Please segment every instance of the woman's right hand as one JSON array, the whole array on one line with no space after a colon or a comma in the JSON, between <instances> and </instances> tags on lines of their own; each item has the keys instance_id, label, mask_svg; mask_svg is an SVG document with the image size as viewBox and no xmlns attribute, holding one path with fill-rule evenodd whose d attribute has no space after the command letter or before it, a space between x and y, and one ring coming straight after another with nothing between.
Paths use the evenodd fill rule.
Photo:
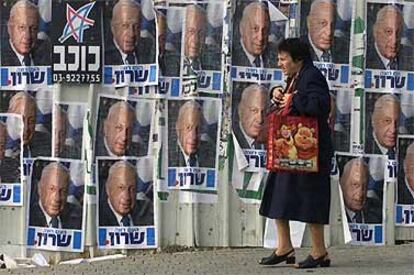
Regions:
<instances>
[{"instance_id":1,"label":"woman's right hand","mask_svg":"<svg viewBox=\"0 0 414 275\"><path fill-rule=\"evenodd\" d=\"M278 87L274 87L271 91L271 100L275 102L278 106L280 104L283 99L283 88L280 86L276 86Z\"/></svg>"}]
</instances>

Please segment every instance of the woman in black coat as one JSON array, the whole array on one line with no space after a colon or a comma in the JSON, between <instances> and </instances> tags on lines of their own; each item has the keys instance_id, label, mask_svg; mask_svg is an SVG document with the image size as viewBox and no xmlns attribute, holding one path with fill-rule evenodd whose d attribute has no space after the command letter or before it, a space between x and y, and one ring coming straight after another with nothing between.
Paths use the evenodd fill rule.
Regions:
<instances>
[{"instance_id":1,"label":"woman in black coat","mask_svg":"<svg viewBox=\"0 0 414 275\"><path fill-rule=\"evenodd\" d=\"M309 224L312 241L312 249L310 255L303 261L294 266L298 268L308 268L329 266L330 262L324 241L324 224L328 224L329 220L330 196L330 164L333 153L330 136L330 129L328 123L328 118L330 110L330 98L328 85L324 77L311 61L308 45L304 42L296 38L283 40L278 48L278 66L288 78L286 90L274 88L271 93L271 99L276 107L276 113L284 110L285 114L296 116L304 116L317 118L319 130L319 173L270 172L260 209L260 214L264 216L275 220L278 233L278 248L268 257L263 258L259 263L265 265L272 265L282 262L295 263L295 254L290 237L289 220L305 222Z\"/></svg>"}]
</instances>

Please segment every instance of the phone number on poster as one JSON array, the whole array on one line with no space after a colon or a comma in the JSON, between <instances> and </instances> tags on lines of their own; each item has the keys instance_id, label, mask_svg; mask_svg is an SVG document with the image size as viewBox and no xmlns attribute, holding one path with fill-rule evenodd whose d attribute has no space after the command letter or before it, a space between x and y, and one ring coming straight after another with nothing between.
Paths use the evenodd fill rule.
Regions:
<instances>
[{"instance_id":1,"label":"phone number on poster","mask_svg":"<svg viewBox=\"0 0 414 275\"><path fill-rule=\"evenodd\" d=\"M65 82L70 83L86 83L90 82L97 83L101 82L101 76L98 74L83 74L79 73L67 74L62 74L56 73L53 75L53 79L55 83Z\"/></svg>"}]
</instances>

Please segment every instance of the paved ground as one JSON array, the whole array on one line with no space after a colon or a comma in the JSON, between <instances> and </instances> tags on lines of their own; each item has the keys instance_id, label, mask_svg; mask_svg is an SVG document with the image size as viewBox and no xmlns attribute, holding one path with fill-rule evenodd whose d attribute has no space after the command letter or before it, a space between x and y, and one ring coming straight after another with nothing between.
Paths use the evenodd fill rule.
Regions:
<instances>
[{"instance_id":1,"label":"paved ground","mask_svg":"<svg viewBox=\"0 0 414 275\"><path fill-rule=\"evenodd\" d=\"M6 270L1 270L0 274L75 274L79 275L86 274L185 274L247 274L251 275L258 274L348 274L414 274L414 243L401 245L382 247L364 247L342 246L333 247L329 249L330 256L332 260L332 266L328 268L320 268L308 270L297 270L289 266L263 267L257 264L258 259L269 254L269 250L257 248L204 250L170 253L164 252L160 253L140 251L123 259L102 261L75 265L59 265L48 268L38 268ZM309 249L297 249L297 259L301 260L309 253Z\"/></svg>"}]
</instances>

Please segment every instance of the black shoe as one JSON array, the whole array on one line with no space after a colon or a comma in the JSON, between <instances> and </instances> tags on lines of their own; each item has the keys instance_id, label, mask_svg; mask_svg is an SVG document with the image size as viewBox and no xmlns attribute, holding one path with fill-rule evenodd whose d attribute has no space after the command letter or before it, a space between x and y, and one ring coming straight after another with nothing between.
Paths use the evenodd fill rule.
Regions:
<instances>
[{"instance_id":1,"label":"black shoe","mask_svg":"<svg viewBox=\"0 0 414 275\"><path fill-rule=\"evenodd\" d=\"M295 265L295 268L315 268L319 266L322 267L329 267L330 265L330 260L328 257L328 253L326 253L326 254L316 259L315 259L310 255L303 261Z\"/></svg>"},{"instance_id":2,"label":"black shoe","mask_svg":"<svg viewBox=\"0 0 414 275\"><path fill-rule=\"evenodd\" d=\"M259 264L264 265L275 265L280 263L286 261L286 264L293 264L295 263L294 248L287 253L283 255L276 255L275 251L273 251L271 255L267 257L262 258Z\"/></svg>"}]
</instances>

